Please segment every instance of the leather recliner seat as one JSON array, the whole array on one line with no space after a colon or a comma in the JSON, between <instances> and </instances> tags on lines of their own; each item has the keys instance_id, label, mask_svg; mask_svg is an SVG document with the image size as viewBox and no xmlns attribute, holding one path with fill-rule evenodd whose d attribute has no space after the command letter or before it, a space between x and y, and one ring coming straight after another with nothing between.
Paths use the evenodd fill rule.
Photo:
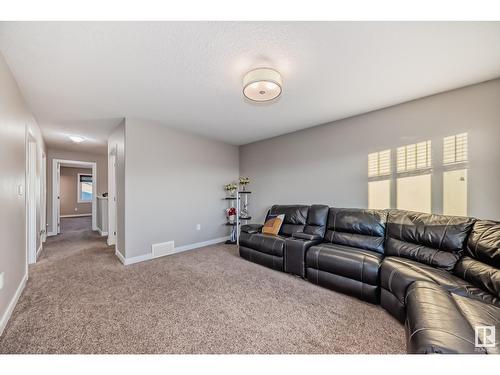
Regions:
<instances>
[{"instance_id":1,"label":"leather recliner seat","mask_svg":"<svg viewBox=\"0 0 500 375\"><path fill-rule=\"evenodd\" d=\"M379 303L379 270L383 259L386 218L386 211L377 210L330 208L326 233L324 242L311 247L306 255L307 277L309 281L322 286L352 295L364 300L374 303Z\"/></svg>"},{"instance_id":2,"label":"leather recliner seat","mask_svg":"<svg viewBox=\"0 0 500 375\"><path fill-rule=\"evenodd\" d=\"M411 284L407 292L405 301L407 314L406 321L407 351L411 353L491 353L500 354L500 295L500 223L489 221L481 220L475 222L471 233L468 239L465 254L456 262L453 273L463 281L460 286L452 288L430 281L418 281ZM476 331L480 327L496 327L496 344L488 346L478 338Z\"/></svg>"},{"instance_id":3,"label":"leather recliner seat","mask_svg":"<svg viewBox=\"0 0 500 375\"><path fill-rule=\"evenodd\" d=\"M291 238L292 234L298 232L304 232L307 222L308 215L310 207L306 205L273 205L266 216L266 220L271 215L285 215L283 223L279 232L276 236L261 233L262 225L248 225L242 226L239 241L239 252L241 257L253 262L272 268L276 270L284 271L285 243L287 238Z\"/></svg>"},{"instance_id":4,"label":"leather recliner seat","mask_svg":"<svg viewBox=\"0 0 500 375\"><path fill-rule=\"evenodd\" d=\"M407 289L414 281L430 281L443 286L450 290L463 287L469 283L451 274L463 251L466 239L475 221L470 218L428 214L397 210L390 210L388 214L385 247L385 258L381 268L380 278L381 292L381 304L385 309L403 323L406 317L405 300Z\"/></svg>"}]
</instances>

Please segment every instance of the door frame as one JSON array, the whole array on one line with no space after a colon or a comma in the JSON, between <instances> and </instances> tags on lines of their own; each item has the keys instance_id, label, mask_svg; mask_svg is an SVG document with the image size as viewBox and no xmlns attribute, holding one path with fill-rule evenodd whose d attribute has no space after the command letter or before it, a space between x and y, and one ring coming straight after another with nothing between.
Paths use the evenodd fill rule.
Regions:
<instances>
[{"instance_id":1,"label":"door frame","mask_svg":"<svg viewBox=\"0 0 500 375\"><path fill-rule=\"evenodd\" d=\"M37 155L38 149L36 140L31 133L28 131L26 142L26 192L25 196L26 216L26 242L27 264L32 264L36 262L37 254L38 250L36 246L37 242L37 230L36 226L37 220L36 214L37 200L37 191L36 187L37 183L36 173L37 163Z\"/></svg>"},{"instance_id":2,"label":"door frame","mask_svg":"<svg viewBox=\"0 0 500 375\"><path fill-rule=\"evenodd\" d=\"M52 221L52 232L56 235L60 233L60 170L61 164L85 168L91 168L93 177L92 182L93 195L92 196L92 230L97 231L97 216L96 218L97 208L97 162L91 162L59 159L53 159L52 168Z\"/></svg>"},{"instance_id":3,"label":"door frame","mask_svg":"<svg viewBox=\"0 0 500 375\"><path fill-rule=\"evenodd\" d=\"M44 151L42 151L41 179L41 217L40 221L41 223L41 241L42 243L46 242L47 236L47 160L46 155Z\"/></svg>"},{"instance_id":4,"label":"door frame","mask_svg":"<svg viewBox=\"0 0 500 375\"><path fill-rule=\"evenodd\" d=\"M117 231L117 208L116 191L117 187L116 178L116 167L117 153L115 147L108 155L108 236L107 243L109 246L116 245Z\"/></svg>"}]
</instances>

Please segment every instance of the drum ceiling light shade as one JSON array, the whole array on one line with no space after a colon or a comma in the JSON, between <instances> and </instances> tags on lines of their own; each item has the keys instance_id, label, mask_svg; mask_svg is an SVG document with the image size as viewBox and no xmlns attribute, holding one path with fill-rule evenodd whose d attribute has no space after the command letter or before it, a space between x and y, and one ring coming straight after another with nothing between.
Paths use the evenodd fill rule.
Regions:
<instances>
[{"instance_id":1,"label":"drum ceiling light shade","mask_svg":"<svg viewBox=\"0 0 500 375\"><path fill-rule=\"evenodd\" d=\"M251 71L246 74L243 79L243 93L249 100L260 102L269 101L278 97L282 91L282 79L280 74L275 70L268 68L259 68Z\"/></svg>"}]
</instances>

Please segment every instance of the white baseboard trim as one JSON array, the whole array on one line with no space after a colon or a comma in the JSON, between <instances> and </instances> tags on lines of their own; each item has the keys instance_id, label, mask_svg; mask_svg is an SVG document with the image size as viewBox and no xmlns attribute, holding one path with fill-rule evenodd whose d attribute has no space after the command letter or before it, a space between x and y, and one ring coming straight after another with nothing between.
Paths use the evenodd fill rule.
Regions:
<instances>
[{"instance_id":1,"label":"white baseboard trim","mask_svg":"<svg viewBox=\"0 0 500 375\"><path fill-rule=\"evenodd\" d=\"M40 255L40 254L43 249L42 243L41 243L36 253L36 259L38 259Z\"/></svg>"},{"instance_id":2,"label":"white baseboard trim","mask_svg":"<svg viewBox=\"0 0 500 375\"><path fill-rule=\"evenodd\" d=\"M126 263L126 261L123 255L117 250L115 250L115 255L117 256L121 263L125 265Z\"/></svg>"},{"instance_id":3,"label":"white baseboard trim","mask_svg":"<svg viewBox=\"0 0 500 375\"><path fill-rule=\"evenodd\" d=\"M23 278L8 306L6 310L1 318L0 323L0 336L2 335L5 328L19 299L26 285L28 278L28 274L26 273Z\"/></svg>"},{"instance_id":4,"label":"white baseboard trim","mask_svg":"<svg viewBox=\"0 0 500 375\"><path fill-rule=\"evenodd\" d=\"M229 235L224 237L222 237L206 241L182 246L178 247L175 247L173 251L159 256L155 256L151 253L146 254L133 257L127 258L117 251L115 253L120 260L124 265L129 265L170 255L211 245L224 242L229 239Z\"/></svg>"},{"instance_id":5,"label":"white baseboard trim","mask_svg":"<svg viewBox=\"0 0 500 375\"><path fill-rule=\"evenodd\" d=\"M72 215L60 215L61 218L65 218L78 217L85 217L92 216L92 214L76 214Z\"/></svg>"},{"instance_id":6,"label":"white baseboard trim","mask_svg":"<svg viewBox=\"0 0 500 375\"><path fill-rule=\"evenodd\" d=\"M175 247L174 251L170 254L173 254L198 248L212 245L224 242L227 240L229 240L229 236L224 236L226 237L222 237L197 243L186 245L181 246L179 247Z\"/></svg>"},{"instance_id":7,"label":"white baseboard trim","mask_svg":"<svg viewBox=\"0 0 500 375\"><path fill-rule=\"evenodd\" d=\"M122 253L117 253L119 254L118 256L121 262L125 265L129 265L145 261L150 260L154 258L152 254L150 253L138 256L133 257L125 258L120 254Z\"/></svg>"},{"instance_id":8,"label":"white baseboard trim","mask_svg":"<svg viewBox=\"0 0 500 375\"><path fill-rule=\"evenodd\" d=\"M49 237L57 235L57 233L55 232L47 232L47 237Z\"/></svg>"},{"instance_id":9,"label":"white baseboard trim","mask_svg":"<svg viewBox=\"0 0 500 375\"><path fill-rule=\"evenodd\" d=\"M101 237L102 236L108 236L108 232L105 232L103 231L99 228L97 228L97 230Z\"/></svg>"}]
</instances>

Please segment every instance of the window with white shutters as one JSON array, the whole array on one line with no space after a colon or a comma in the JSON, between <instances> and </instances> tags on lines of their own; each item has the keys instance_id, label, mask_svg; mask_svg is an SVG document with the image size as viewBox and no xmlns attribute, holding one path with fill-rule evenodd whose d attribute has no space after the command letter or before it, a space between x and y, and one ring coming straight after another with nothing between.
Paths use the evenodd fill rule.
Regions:
<instances>
[{"instance_id":1,"label":"window with white shutters","mask_svg":"<svg viewBox=\"0 0 500 375\"><path fill-rule=\"evenodd\" d=\"M429 169L431 168L431 140L422 142L408 145L397 148L397 172L402 173L418 171Z\"/></svg>"},{"instance_id":2,"label":"window with white shutters","mask_svg":"<svg viewBox=\"0 0 500 375\"><path fill-rule=\"evenodd\" d=\"M392 171L391 166L391 149L381 151L372 153L368 155L368 175L369 179L368 186L368 208L373 209L385 209L390 208L391 178Z\"/></svg>"},{"instance_id":3,"label":"window with white shutters","mask_svg":"<svg viewBox=\"0 0 500 375\"><path fill-rule=\"evenodd\" d=\"M449 215L464 216L468 216L468 173L467 169L468 153L468 133L462 133L443 138L443 214Z\"/></svg>"},{"instance_id":4,"label":"window with white shutters","mask_svg":"<svg viewBox=\"0 0 500 375\"><path fill-rule=\"evenodd\" d=\"M431 141L430 140L403 146L397 148L397 164L396 168L397 172L396 189L396 207L399 209L423 212L431 212Z\"/></svg>"},{"instance_id":5,"label":"window with white shutters","mask_svg":"<svg viewBox=\"0 0 500 375\"><path fill-rule=\"evenodd\" d=\"M368 155L368 177L372 178L374 177L391 176L391 150L389 149L378 152L372 153Z\"/></svg>"},{"instance_id":6,"label":"window with white shutters","mask_svg":"<svg viewBox=\"0 0 500 375\"><path fill-rule=\"evenodd\" d=\"M445 137L443 140L443 164L446 165L465 162L468 160L468 133L462 133L456 135Z\"/></svg>"}]
</instances>

